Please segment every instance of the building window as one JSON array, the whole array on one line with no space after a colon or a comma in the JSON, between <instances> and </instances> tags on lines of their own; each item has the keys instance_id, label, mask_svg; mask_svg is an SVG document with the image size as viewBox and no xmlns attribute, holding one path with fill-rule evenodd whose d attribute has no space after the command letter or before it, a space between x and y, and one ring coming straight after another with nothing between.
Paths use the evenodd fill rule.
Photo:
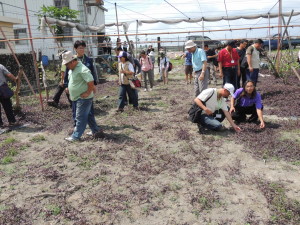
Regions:
<instances>
[{"instance_id":1,"label":"building window","mask_svg":"<svg viewBox=\"0 0 300 225\"><path fill-rule=\"evenodd\" d=\"M0 42L0 49L6 49L6 47L5 42ZM5 39L0 39L0 40L4 40Z\"/></svg>"},{"instance_id":2,"label":"building window","mask_svg":"<svg viewBox=\"0 0 300 225\"><path fill-rule=\"evenodd\" d=\"M91 15L91 6L86 6L87 12L87 13Z\"/></svg>"},{"instance_id":3,"label":"building window","mask_svg":"<svg viewBox=\"0 0 300 225\"><path fill-rule=\"evenodd\" d=\"M68 7L69 9L69 4L70 6L69 1L70 0L54 0L54 6L58 8Z\"/></svg>"},{"instance_id":4,"label":"building window","mask_svg":"<svg viewBox=\"0 0 300 225\"><path fill-rule=\"evenodd\" d=\"M28 36L27 37L27 32L26 28L21 28L19 29L14 29L14 35L15 39L27 38ZM28 40L18 40L14 42L17 44L24 45L26 45L28 44Z\"/></svg>"},{"instance_id":5,"label":"building window","mask_svg":"<svg viewBox=\"0 0 300 225\"><path fill-rule=\"evenodd\" d=\"M63 27L63 36L73 36L73 28L69 27ZM63 41L71 41L72 43L73 39L72 37L67 37L63 38Z\"/></svg>"}]
</instances>

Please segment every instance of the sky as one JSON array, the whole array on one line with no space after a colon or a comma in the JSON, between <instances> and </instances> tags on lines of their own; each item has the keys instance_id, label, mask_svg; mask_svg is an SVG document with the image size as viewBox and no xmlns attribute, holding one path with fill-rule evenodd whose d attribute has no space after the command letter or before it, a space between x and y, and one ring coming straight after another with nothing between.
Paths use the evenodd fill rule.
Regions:
<instances>
[{"instance_id":1,"label":"sky","mask_svg":"<svg viewBox=\"0 0 300 225\"><path fill-rule=\"evenodd\" d=\"M140 20L167 19L181 19L205 17L234 16L273 13L278 13L279 1L269 0L253 0L249 1L243 0L168 0L119 0L115 1L111 0L104 0L104 7L109 10L105 14L105 23L111 23L116 22L115 3L117 3L118 19L119 22L124 22ZM139 33L145 33L149 34L139 36L141 41L154 41L159 36L164 40L184 40L189 31L198 31L202 30L202 22L198 23L187 23L183 22L178 24L169 25L161 23L149 24L144 24L139 27ZM268 19L260 18L261 19L248 20L242 19L231 21L222 20L218 22L204 22L204 30L215 30L241 28L250 28L268 26ZM252 30L248 29L244 31L214 31L205 33L204 35L216 40L235 39L254 39L259 38L266 39L268 35L268 29ZM282 0L282 12L300 11L300 7L299 0ZM288 28L290 36L300 36L300 28ZM300 16L292 17L290 25L300 25ZM117 34L117 27L109 27L105 29L107 34ZM151 34L160 32L187 32L183 34L151 35ZM136 33L136 22L133 22L129 27L128 33ZM278 18L273 18L270 24L274 26L278 25ZM270 30L271 35L278 33L278 28L274 28ZM123 29L120 27L120 33L123 33ZM202 33L195 33L195 35L202 35ZM285 17L286 22L289 17ZM112 40L116 39L113 36Z\"/></svg>"}]
</instances>

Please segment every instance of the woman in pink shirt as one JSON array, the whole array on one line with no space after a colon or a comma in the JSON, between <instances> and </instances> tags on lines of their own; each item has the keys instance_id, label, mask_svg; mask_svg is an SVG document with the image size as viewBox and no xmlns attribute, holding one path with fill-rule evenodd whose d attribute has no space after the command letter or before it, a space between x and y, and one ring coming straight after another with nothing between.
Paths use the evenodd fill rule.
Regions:
<instances>
[{"instance_id":1,"label":"woman in pink shirt","mask_svg":"<svg viewBox=\"0 0 300 225\"><path fill-rule=\"evenodd\" d=\"M140 52L140 58L141 72L145 83L145 87L144 91L147 91L147 76L148 74L148 78L150 85L150 91L152 91L154 83L154 79L153 66L151 59L147 56L144 50Z\"/></svg>"}]
</instances>

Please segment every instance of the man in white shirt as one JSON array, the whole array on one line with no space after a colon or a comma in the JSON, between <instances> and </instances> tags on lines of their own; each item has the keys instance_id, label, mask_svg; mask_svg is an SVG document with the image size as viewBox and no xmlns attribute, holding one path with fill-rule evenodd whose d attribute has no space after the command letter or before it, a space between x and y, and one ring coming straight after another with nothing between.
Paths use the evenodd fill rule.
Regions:
<instances>
[{"instance_id":1,"label":"man in white shirt","mask_svg":"<svg viewBox=\"0 0 300 225\"><path fill-rule=\"evenodd\" d=\"M204 90L195 98L195 102L202 110L200 121L198 126L201 133L201 126L202 126L211 130L218 131L223 129L221 122L226 118L229 122L236 132L242 130L234 123L230 114L228 111L228 107L226 103L224 98L228 98L230 94L232 96L234 91L234 87L231 83L226 83L223 88L219 89L213 88L209 88Z\"/></svg>"}]
</instances>

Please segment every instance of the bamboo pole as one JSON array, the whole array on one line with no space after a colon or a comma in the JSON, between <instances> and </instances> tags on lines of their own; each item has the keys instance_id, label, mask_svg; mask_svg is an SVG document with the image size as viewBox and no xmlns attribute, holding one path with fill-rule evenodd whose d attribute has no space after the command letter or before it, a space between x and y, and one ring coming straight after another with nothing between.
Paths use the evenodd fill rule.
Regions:
<instances>
[{"instance_id":1,"label":"bamboo pole","mask_svg":"<svg viewBox=\"0 0 300 225\"><path fill-rule=\"evenodd\" d=\"M0 30L5 41L6 40L7 40L7 44L15 60L18 65L20 71L20 67L21 69L22 67L14 51L11 46L10 42L8 41L4 32L3 31L2 27L0 27ZM33 88L30 83L27 76L26 75L23 69L22 72L27 83L34 96L36 96L35 92L34 92Z\"/></svg>"},{"instance_id":2,"label":"bamboo pole","mask_svg":"<svg viewBox=\"0 0 300 225\"><path fill-rule=\"evenodd\" d=\"M260 29L265 29L269 28L269 26L266 26L262 27L253 27L237 28L225 29L207 30L187 31L167 32L144 33L131 33L126 35L130 36L141 35L139 36L147 35L152 35L171 34L178 34L195 33L208 32L208 33L212 32L229 31L249 30L249 29L253 30ZM123 34L106 34L104 35L88 35L82 36L84 35L70 36L64 36L50 37L46 37L24 38L14 39L0 40L0 42L14 41L31 40L38 40L53 39L72 38L94 37L117 36L126 36ZM286 26L282 25L281 28L289 27L293 28L300 27L300 25L292 25ZM279 26L277 26L270 26L270 28L275 28ZM300 37L298 36L292 36L295 37Z\"/></svg>"},{"instance_id":3,"label":"bamboo pole","mask_svg":"<svg viewBox=\"0 0 300 225\"><path fill-rule=\"evenodd\" d=\"M28 27L29 35L31 39L30 40L32 52L33 60L34 65L35 69L36 80L38 89L40 102L42 110L43 112L44 110L43 101L42 97L40 84L39 77L38 67L37 64L36 55L34 51L33 42L32 38L30 22L28 12L27 4L26 0L24 0L24 4L25 8L26 16Z\"/></svg>"}]
</instances>

